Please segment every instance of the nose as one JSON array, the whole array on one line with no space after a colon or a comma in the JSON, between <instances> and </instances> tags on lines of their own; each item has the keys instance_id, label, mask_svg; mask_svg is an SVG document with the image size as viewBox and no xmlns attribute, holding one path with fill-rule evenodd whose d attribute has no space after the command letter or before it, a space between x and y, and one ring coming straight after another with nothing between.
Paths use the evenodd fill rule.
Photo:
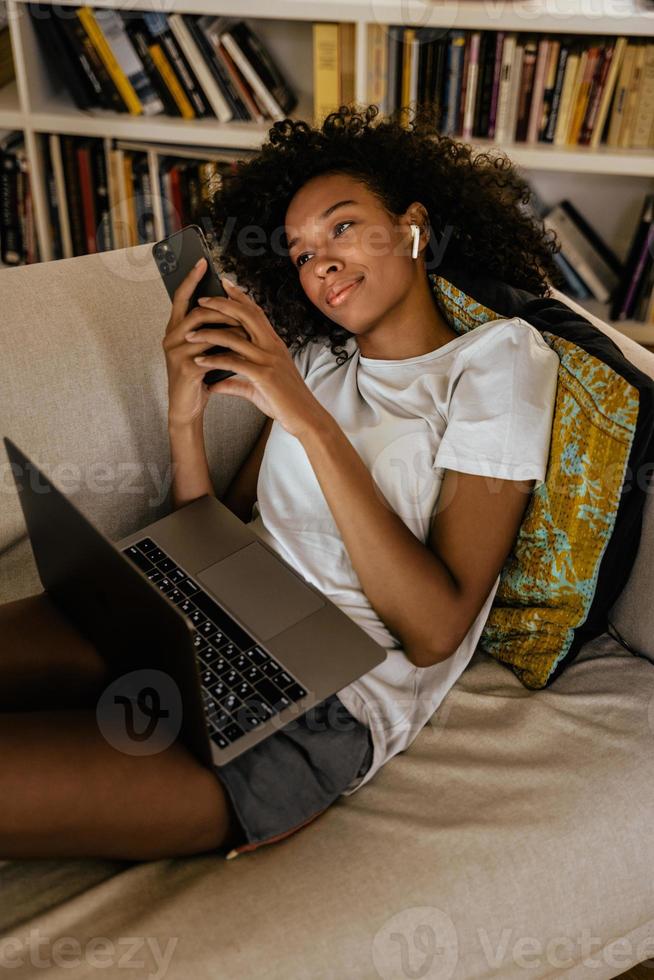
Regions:
<instances>
[{"instance_id":1,"label":"nose","mask_svg":"<svg viewBox=\"0 0 654 980\"><path fill-rule=\"evenodd\" d=\"M314 270L317 276L322 280L329 272L338 271L343 268L343 261L334 257L323 257L325 258L317 259L314 263Z\"/></svg>"}]
</instances>

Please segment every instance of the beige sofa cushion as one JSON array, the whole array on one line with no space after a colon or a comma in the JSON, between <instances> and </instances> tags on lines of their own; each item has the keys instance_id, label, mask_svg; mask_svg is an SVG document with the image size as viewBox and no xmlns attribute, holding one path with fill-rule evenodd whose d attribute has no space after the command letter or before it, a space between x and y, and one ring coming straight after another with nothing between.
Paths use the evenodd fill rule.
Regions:
<instances>
[{"instance_id":1,"label":"beige sofa cushion","mask_svg":"<svg viewBox=\"0 0 654 980\"><path fill-rule=\"evenodd\" d=\"M9 436L114 541L171 511L171 481L167 424L167 384L162 342L171 305L150 255L150 245L132 248L2 271L2 316L0 320L0 349L2 353L2 384L0 388L0 435ZM217 394L210 399L205 418L207 454L216 492L220 497L255 440L266 417L249 402ZM0 477L4 493L0 519L0 602L41 591L5 449L0 445Z\"/></svg>"}]
</instances>

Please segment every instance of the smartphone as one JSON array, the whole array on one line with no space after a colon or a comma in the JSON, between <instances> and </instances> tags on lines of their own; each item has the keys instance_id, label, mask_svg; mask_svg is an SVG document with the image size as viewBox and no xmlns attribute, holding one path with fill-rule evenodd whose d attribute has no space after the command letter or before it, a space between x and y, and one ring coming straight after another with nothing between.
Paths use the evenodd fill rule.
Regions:
<instances>
[{"instance_id":1,"label":"smartphone","mask_svg":"<svg viewBox=\"0 0 654 980\"><path fill-rule=\"evenodd\" d=\"M186 312L198 305L197 301L200 296L217 296L226 297L226 293L222 286L219 276L214 267L210 251L202 229L198 225L192 224L153 245L152 254L171 301L176 290L202 256L207 260L207 268L191 297ZM214 369L207 372L203 378L204 383L210 385L234 375L234 371ZM215 346L201 352L206 356L231 352L230 348ZM232 324L203 324L201 328L221 329Z\"/></svg>"}]
</instances>

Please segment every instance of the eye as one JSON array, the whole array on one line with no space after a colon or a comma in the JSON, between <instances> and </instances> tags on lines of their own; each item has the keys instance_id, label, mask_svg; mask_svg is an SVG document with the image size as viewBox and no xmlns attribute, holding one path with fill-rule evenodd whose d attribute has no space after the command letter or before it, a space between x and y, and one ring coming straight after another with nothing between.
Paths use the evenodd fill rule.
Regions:
<instances>
[{"instance_id":1,"label":"eye","mask_svg":"<svg viewBox=\"0 0 654 980\"><path fill-rule=\"evenodd\" d=\"M338 229L355 223L351 221L346 222L338 222L334 227L335 233L335 237L339 237L336 233ZM301 260L306 257L307 253L302 253L296 260L296 266L299 268L304 264Z\"/></svg>"}]
</instances>

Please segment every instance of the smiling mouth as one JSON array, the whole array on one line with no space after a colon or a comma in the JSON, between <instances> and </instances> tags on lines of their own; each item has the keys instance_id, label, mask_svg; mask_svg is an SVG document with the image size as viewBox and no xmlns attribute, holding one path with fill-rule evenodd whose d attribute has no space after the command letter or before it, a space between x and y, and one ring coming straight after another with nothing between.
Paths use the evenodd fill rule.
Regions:
<instances>
[{"instance_id":1,"label":"smiling mouth","mask_svg":"<svg viewBox=\"0 0 654 980\"><path fill-rule=\"evenodd\" d=\"M361 283L363 281L363 277L343 289L333 298L327 303L331 307L340 306L356 289Z\"/></svg>"}]
</instances>

